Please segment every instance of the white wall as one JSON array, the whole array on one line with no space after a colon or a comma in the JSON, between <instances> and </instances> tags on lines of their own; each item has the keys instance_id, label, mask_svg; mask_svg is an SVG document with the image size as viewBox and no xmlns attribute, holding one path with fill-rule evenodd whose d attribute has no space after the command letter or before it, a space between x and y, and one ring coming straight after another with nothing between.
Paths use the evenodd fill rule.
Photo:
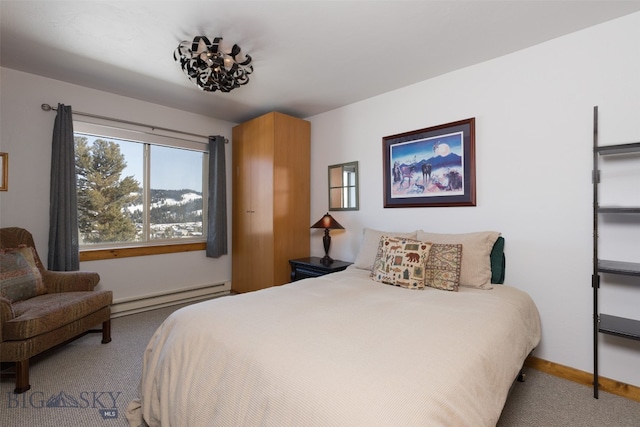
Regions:
<instances>
[{"instance_id":1,"label":"white wall","mask_svg":"<svg viewBox=\"0 0 640 427\"><path fill-rule=\"evenodd\" d=\"M40 257L46 264L48 243L50 162L52 131L56 113L41 110L41 104L47 103L55 107L59 103L71 105L73 110L170 128L202 135L222 135L231 140L232 123L169 108L9 69L1 68L1 110L0 151L9 153L9 192L0 192L0 227L16 226L28 229L33 235ZM99 288L113 290L115 302L220 283L226 283L220 290L229 290L231 277L230 255L218 259L206 258L203 250L183 253L83 262L79 268L98 272L101 277ZM231 227L231 195L228 191L229 238ZM226 149L227 165L231 164L231 145ZM229 167L227 179L230 189L231 175Z\"/></svg>"},{"instance_id":2,"label":"white wall","mask_svg":"<svg viewBox=\"0 0 640 427\"><path fill-rule=\"evenodd\" d=\"M640 14L635 14L540 45L310 118L312 125L312 222L327 210L327 165L358 160L360 175L360 211L332 213L347 230L332 232L331 257L353 261L358 250L363 227L399 231L419 229L444 232L498 230L505 236L507 261L506 283L527 291L534 299L542 316L543 338L535 356L592 373L592 188L591 183L593 106L599 105L601 144L640 141ZM383 209L382 137L464 119L476 117L477 207ZM640 343L601 335L600 375L640 386ZM623 260L640 262L640 221L629 220L615 226L612 242L601 247L601 258L619 256ZM603 284L601 310L640 319L640 286ZM636 158L635 169L618 176L628 191L623 199L615 185L606 188L619 194L621 203L640 205L640 158ZM312 233L312 254L322 255L321 233ZM398 72L412 64L395 61L388 72Z\"/></svg>"}]
</instances>

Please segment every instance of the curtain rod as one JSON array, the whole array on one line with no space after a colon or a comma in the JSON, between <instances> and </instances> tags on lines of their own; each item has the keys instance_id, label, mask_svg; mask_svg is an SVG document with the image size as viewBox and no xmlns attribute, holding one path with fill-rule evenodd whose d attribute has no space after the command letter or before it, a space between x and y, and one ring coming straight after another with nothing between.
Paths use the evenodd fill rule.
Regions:
<instances>
[{"instance_id":1,"label":"curtain rod","mask_svg":"<svg viewBox=\"0 0 640 427\"><path fill-rule=\"evenodd\" d=\"M98 115L76 111L72 109L72 114L75 114L83 116L106 120L122 123L138 126L147 127L153 130L158 130L171 132L195 137L207 139L210 137L202 135L186 132L176 130L142 123L119 119ZM41 109L45 111L57 111L57 108L53 107L48 104L41 104ZM226 138L225 138L225 144L230 141Z\"/></svg>"}]
</instances>

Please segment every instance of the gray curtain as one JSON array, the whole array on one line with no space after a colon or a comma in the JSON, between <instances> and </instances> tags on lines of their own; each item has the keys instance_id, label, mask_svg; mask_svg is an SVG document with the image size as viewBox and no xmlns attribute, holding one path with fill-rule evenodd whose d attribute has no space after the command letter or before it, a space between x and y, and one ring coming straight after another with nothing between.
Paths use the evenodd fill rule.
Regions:
<instances>
[{"instance_id":1,"label":"gray curtain","mask_svg":"<svg viewBox=\"0 0 640 427\"><path fill-rule=\"evenodd\" d=\"M208 200L207 237L206 256L216 258L227 254L227 233L226 180L225 153L225 138L221 136L209 136L209 166L208 183L209 191Z\"/></svg>"},{"instance_id":2,"label":"gray curtain","mask_svg":"<svg viewBox=\"0 0 640 427\"><path fill-rule=\"evenodd\" d=\"M54 125L52 141L51 173L50 188L50 211L48 253L48 269L56 271L79 271L79 250L75 158L72 113L72 108L58 103L57 114Z\"/></svg>"}]
</instances>

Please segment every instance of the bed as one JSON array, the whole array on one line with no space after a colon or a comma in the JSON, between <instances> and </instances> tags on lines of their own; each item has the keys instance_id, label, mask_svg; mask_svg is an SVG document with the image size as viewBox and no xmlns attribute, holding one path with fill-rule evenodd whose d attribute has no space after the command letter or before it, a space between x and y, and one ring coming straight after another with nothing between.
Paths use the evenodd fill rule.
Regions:
<instances>
[{"instance_id":1,"label":"bed","mask_svg":"<svg viewBox=\"0 0 640 427\"><path fill-rule=\"evenodd\" d=\"M363 245L354 264L344 271L245 294L217 298L180 309L168 317L152 336L143 356L143 370L138 397L126 408L130 426L391 426L496 426L511 386L526 358L540 341L540 319L535 305L529 295L513 286L496 284L504 273L504 254L495 247L505 242L496 232L482 242L484 252L478 256L482 268L465 270L464 260L473 261L472 243L462 244L462 265L458 265L458 288L454 291L428 286L418 290L375 280L376 265L380 267L382 239L396 233L365 231ZM418 232L394 237L409 241L435 238ZM470 272L477 276L479 270L490 278L467 286ZM439 235L445 243L435 243L440 248L450 249L451 236Z\"/></svg>"}]
</instances>

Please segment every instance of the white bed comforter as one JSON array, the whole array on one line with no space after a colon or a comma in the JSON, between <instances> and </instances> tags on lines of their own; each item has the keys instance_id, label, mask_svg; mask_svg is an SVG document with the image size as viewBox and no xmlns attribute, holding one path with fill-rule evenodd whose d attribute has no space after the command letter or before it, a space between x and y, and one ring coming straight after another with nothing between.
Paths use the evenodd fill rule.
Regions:
<instances>
[{"instance_id":1,"label":"white bed comforter","mask_svg":"<svg viewBox=\"0 0 640 427\"><path fill-rule=\"evenodd\" d=\"M170 426L296 426L494 426L499 418L510 387L524 360L540 340L540 322L537 309L527 294L513 287L496 285L492 291L461 288L457 293L428 288L422 291L399 288L371 281L368 271L350 268L342 272L255 292L206 301L175 311L156 331L146 348L138 398L130 403L126 413L131 425Z\"/></svg>"}]
</instances>

